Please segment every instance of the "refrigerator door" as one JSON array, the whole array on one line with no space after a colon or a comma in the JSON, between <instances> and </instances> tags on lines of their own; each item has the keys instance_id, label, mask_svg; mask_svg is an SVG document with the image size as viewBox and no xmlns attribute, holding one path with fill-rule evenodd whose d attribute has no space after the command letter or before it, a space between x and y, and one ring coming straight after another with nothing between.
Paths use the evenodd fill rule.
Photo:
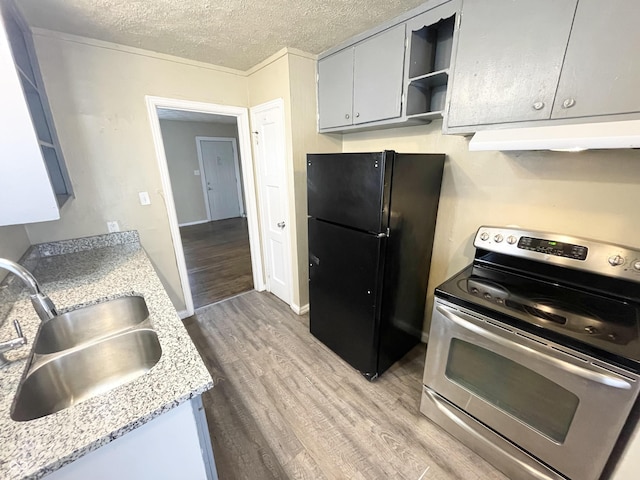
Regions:
<instances>
[{"instance_id":1,"label":"refrigerator door","mask_svg":"<svg viewBox=\"0 0 640 480\"><path fill-rule=\"evenodd\" d=\"M307 155L308 211L309 216L319 219L364 231L377 233L385 232L388 226L390 182L394 151L373 153L313 154Z\"/></svg>"},{"instance_id":2,"label":"refrigerator door","mask_svg":"<svg viewBox=\"0 0 640 480\"><path fill-rule=\"evenodd\" d=\"M310 332L351 365L371 380L377 375L379 315L384 253L386 238L338 226L309 218L309 262Z\"/></svg>"}]
</instances>

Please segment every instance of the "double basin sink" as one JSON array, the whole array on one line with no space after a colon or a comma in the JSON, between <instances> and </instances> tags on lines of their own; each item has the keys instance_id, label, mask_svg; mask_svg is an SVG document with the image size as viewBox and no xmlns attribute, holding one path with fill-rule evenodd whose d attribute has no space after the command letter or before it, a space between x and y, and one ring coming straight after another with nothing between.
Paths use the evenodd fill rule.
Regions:
<instances>
[{"instance_id":1,"label":"double basin sink","mask_svg":"<svg viewBox=\"0 0 640 480\"><path fill-rule=\"evenodd\" d=\"M160 359L162 352L156 332L152 328L146 303L141 296L125 296L68 312L57 316L41 325L35 339L32 354L12 406L11 416L14 421L33 420L59 411L127 383L149 371Z\"/></svg>"}]
</instances>

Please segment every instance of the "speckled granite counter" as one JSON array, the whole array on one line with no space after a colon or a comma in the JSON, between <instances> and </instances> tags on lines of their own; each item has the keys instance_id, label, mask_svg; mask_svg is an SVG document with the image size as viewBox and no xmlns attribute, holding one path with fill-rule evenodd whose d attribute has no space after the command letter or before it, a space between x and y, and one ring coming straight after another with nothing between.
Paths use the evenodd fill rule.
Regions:
<instances>
[{"instance_id":1,"label":"speckled granite counter","mask_svg":"<svg viewBox=\"0 0 640 480\"><path fill-rule=\"evenodd\" d=\"M162 349L162 358L149 372L127 384L49 416L26 422L15 422L10 417L10 410L40 322L24 292L15 302L7 320L18 319L28 340L28 346L4 354L12 363L0 370L0 479L40 478L115 439L212 387L212 380L138 240L137 232L123 232L78 240L52 243L33 247L25 262L58 309L63 312L77 306L126 295L139 294L146 299L153 327L157 333ZM0 341L16 337L11 321L5 321L0 328Z\"/></svg>"}]
</instances>

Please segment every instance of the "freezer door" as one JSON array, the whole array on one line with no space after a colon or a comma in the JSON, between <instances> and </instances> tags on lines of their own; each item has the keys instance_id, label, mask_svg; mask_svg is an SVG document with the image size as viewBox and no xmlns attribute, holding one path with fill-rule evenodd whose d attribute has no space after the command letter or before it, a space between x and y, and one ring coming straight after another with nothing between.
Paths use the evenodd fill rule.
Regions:
<instances>
[{"instance_id":1,"label":"freezer door","mask_svg":"<svg viewBox=\"0 0 640 480\"><path fill-rule=\"evenodd\" d=\"M376 153L330 154L308 154L307 159L308 213L312 217L364 231L377 233L384 232L388 226L389 198L393 152L380 152Z\"/></svg>"},{"instance_id":2,"label":"freezer door","mask_svg":"<svg viewBox=\"0 0 640 480\"><path fill-rule=\"evenodd\" d=\"M382 262L386 239L309 218L309 264L310 332L351 365L370 379L377 373L379 310L379 293L382 284L381 273L383 269Z\"/></svg>"}]
</instances>

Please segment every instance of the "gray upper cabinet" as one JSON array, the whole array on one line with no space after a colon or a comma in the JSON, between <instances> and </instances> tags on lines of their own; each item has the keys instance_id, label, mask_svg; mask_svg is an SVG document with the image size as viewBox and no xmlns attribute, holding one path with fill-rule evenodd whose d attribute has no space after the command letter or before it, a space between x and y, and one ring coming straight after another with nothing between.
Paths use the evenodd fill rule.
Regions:
<instances>
[{"instance_id":1,"label":"gray upper cabinet","mask_svg":"<svg viewBox=\"0 0 640 480\"><path fill-rule=\"evenodd\" d=\"M318 65L318 106L320 130L372 122L400 116L402 94L405 38L405 25L401 24L384 31L374 36L319 60Z\"/></svg>"},{"instance_id":2,"label":"gray upper cabinet","mask_svg":"<svg viewBox=\"0 0 640 480\"><path fill-rule=\"evenodd\" d=\"M353 108L354 124L363 123L397 117L401 115L405 37L405 25L401 24L360 43L355 48L353 95Z\"/></svg>"},{"instance_id":3,"label":"gray upper cabinet","mask_svg":"<svg viewBox=\"0 0 640 480\"><path fill-rule=\"evenodd\" d=\"M353 87L353 64L354 52L353 48L348 48L318 61L318 96L319 128L324 129L348 125L352 125Z\"/></svg>"},{"instance_id":4,"label":"gray upper cabinet","mask_svg":"<svg viewBox=\"0 0 640 480\"><path fill-rule=\"evenodd\" d=\"M460 0L454 0L429 10L407 21L408 53L405 60L405 113L408 119L422 119L441 118L445 108L451 58L454 40L456 15L459 11L460 5Z\"/></svg>"},{"instance_id":5,"label":"gray upper cabinet","mask_svg":"<svg viewBox=\"0 0 640 480\"><path fill-rule=\"evenodd\" d=\"M640 112L640 64L637 57L640 46L640 7L637 0L609 0L605 2L597 0L580 0L577 9L553 108L552 118L563 118L597 116Z\"/></svg>"},{"instance_id":6,"label":"gray upper cabinet","mask_svg":"<svg viewBox=\"0 0 640 480\"><path fill-rule=\"evenodd\" d=\"M454 70L450 84L449 109L446 122L448 127L459 127L546 119L550 118L556 89L576 7L578 0L464 0Z\"/></svg>"}]
</instances>

